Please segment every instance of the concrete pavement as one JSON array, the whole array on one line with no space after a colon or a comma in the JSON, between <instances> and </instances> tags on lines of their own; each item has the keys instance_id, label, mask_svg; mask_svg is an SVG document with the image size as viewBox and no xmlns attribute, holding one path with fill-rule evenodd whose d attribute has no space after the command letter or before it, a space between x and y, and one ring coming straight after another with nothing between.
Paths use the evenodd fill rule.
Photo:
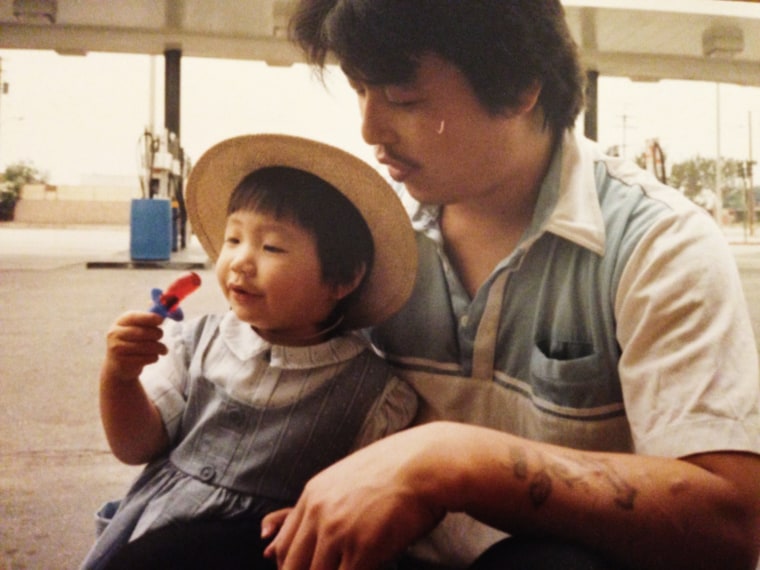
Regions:
<instances>
[{"instance_id":1,"label":"concrete pavement","mask_svg":"<svg viewBox=\"0 0 760 570\"><path fill-rule=\"evenodd\" d=\"M205 265L207 258L195 240L170 259L178 268L144 269L87 269L89 262L109 262L116 266L129 263L129 227L42 228L0 223L0 443L0 570L63 570L77 568L94 538L93 514L102 501L122 494L138 469L124 466L111 457L101 430L97 406L97 376L105 346L104 333L118 314L130 308L150 307L150 288L167 286L180 272L184 263ZM225 308L211 269L198 269L205 285L182 304L188 315Z\"/></svg>"},{"instance_id":2,"label":"concrete pavement","mask_svg":"<svg viewBox=\"0 0 760 570\"><path fill-rule=\"evenodd\" d=\"M66 570L76 568L95 537L93 515L101 502L121 495L140 468L124 467L110 455L100 425L97 404L97 376L105 345L104 333L117 315L128 309L150 306L149 289L165 286L181 272L179 267L185 263L204 264L207 257L194 239L170 260L178 267L151 269L129 269L129 227L94 227L54 228L2 223L0 227L0 476L0 570ZM729 235L749 300L756 332L760 334L760 240L745 242L740 227ZM182 304L188 315L225 309L211 268L197 270L205 284ZM94 262L107 262L120 268L88 268Z\"/></svg>"}]
</instances>

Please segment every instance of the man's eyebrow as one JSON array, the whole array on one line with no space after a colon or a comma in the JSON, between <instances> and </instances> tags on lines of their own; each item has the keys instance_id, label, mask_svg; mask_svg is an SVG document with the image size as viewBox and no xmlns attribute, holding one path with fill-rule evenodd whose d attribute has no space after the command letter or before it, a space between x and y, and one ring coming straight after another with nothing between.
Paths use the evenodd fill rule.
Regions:
<instances>
[{"instance_id":1,"label":"man's eyebrow","mask_svg":"<svg viewBox=\"0 0 760 570\"><path fill-rule=\"evenodd\" d=\"M419 89L420 87L416 77L412 77L411 79L394 81L390 80L386 81L371 81L365 78L350 75L344 71L345 76L350 83L362 84L367 86L380 88L387 87L398 87L408 89Z\"/></svg>"},{"instance_id":2,"label":"man's eyebrow","mask_svg":"<svg viewBox=\"0 0 760 570\"><path fill-rule=\"evenodd\" d=\"M375 85L376 83L371 82L364 78L354 73L354 75L345 69L346 68L341 67L342 71L348 80L349 82L362 83L370 85Z\"/></svg>"}]
</instances>

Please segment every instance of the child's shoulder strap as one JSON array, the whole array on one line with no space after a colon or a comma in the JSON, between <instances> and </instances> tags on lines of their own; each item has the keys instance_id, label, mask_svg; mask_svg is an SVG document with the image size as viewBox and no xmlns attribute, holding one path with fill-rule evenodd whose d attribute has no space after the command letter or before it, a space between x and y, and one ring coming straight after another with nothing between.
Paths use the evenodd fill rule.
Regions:
<instances>
[{"instance_id":1,"label":"child's shoulder strap","mask_svg":"<svg viewBox=\"0 0 760 570\"><path fill-rule=\"evenodd\" d=\"M183 336L183 340L186 348L185 357L187 366L189 366L192 359L196 353L205 351L207 345L216 332L223 317L223 315L212 314L203 316L188 322L184 327Z\"/></svg>"}]
</instances>

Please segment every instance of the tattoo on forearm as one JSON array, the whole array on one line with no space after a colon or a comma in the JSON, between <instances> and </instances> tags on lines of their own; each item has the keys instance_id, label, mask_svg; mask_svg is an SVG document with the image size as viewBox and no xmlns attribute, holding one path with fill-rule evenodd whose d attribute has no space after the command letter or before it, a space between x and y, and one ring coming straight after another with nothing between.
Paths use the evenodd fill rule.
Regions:
<instances>
[{"instance_id":1,"label":"tattoo on forearm","mask_svg":"<svg viewBox=\"0 0 760 570\"><path fill-rule=\"evenodd\" d=\"M548 499L551 494L552 488L552 481L550 476L543 471L539 471L531 477L529 485L529 493L531 501L534 507L539 507ZM527 480L529 476L529 471L528 460L524 449L520 447L513 447L510 451L513 475L519 480Z\"/></svg>"},{"instance_id":2,"label":"tattoo on forearm","mask_svg":"<svg viewBox=\"0 0 760 570\"><path fill-rule=\"evenodd\" d=\"M524 448L518 447L512 447L510 450L510 454L512 462L514 476L520 480L525 480L528 475L528 463Z\"/></svg>"},{"instance_id":3,"label":"tattoo on forearm","mask_svg":"<svg viewBox=\"0 0 760 570\"><path fill-rule=\"evenodd\" d=\"M544 471L539 471L531 480L529 488L529 492L532 504L537 508L544 504L551 494L552 490L552 478Z\"/></svg>"},{"instance_id":4,"label":"tattoo on forearm","mask_svg":"<svg viewBox=\"0 0 760 570\"><path fill-rule=\"evenodd\" d=\"M527 450L523 447L515 446L510 449L511 468L513 476L520 481L528 481L528 489L531 502L535 508L542 506L549 498L553 490L554 480L561 482L568 488L589 491L591 486L590 475L599 478L612 492L612 500L617 507L624 510L634 510L638 490L630 484L606 461L582 455L579 459L565 457L563 461L549 458L540 453L536 455L537 465L535 473L531 473Z\"/></svg>"},{"instance_id":5,"label":"tattoo on forearm","mask_svg":"<svg viewBox=\"0 0 760 570\"><path fill-rule=\"evenodd\" d=\"M604 472L610 485L612 486L616 493L614 501L621 509L628 510L634 510L634 504L638 491L637 489L630 485L616 472L610 468L606 468Z\"/></svg>"}]
</instances>

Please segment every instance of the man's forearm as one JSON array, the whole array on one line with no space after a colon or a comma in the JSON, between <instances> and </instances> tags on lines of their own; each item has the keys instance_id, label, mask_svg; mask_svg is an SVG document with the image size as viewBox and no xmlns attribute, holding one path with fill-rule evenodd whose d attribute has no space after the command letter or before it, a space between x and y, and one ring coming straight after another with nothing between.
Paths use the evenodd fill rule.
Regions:
<instances>
[{"instance_id":1,"label":"man's forearm","mask_svg":"<svg viewBox=\"0 0 760 570\"><path fill-rule=\"evenodd\" d=\"M565 537L594 548L633 568L719 568L754 569L758 541L758 510L760 462L755 456L735 454L713 454L700 456L701 463L632 455L585 452L531 442L492 430L458 425L441 427L450 430L447 456L451 458L452 445L457 451L455 468L463 475L447 478L460 487L446 490L447 509L461 511L512 534L534 533ZM708 469L716 456L717 471ZM739 472L754 474L737 476Z\"/></svg>"}]
</instances>

